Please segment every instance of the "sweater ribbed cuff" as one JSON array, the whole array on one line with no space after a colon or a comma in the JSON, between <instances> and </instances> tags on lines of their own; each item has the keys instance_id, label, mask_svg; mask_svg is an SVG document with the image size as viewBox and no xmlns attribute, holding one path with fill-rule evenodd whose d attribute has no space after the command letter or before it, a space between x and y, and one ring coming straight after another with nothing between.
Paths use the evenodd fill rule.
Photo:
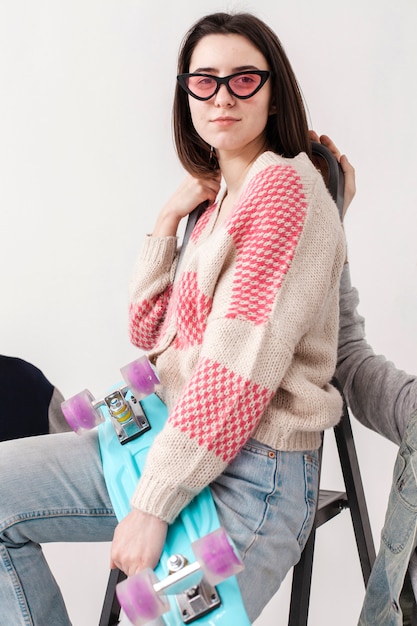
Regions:
<instances>
[{"instance_id":1,"label":"sweater ribbed cuff","mask_svg":"<svg viewBox=\"0 0 417 626\"><path fill-rule=\"evenodd\" d=\"M154 237L149 235L144 238L140 254L140 259L146 260L147 262L158 263L163 262L169 264L171 264L175 255L177 247L177 237Z\"/></svg>"},{"instance_id":2,"label":"sweater ribbed cuff","mask_svg":"<svg viewBox=\"0 0 417 626\"><path fill-rule=\"evenodd\" d=\"M146 476L142 475L139 483L131 499L131 505L136 508L142 511L155 516L165 521L170 524L174 521L183 508L188 505L195 495L179 488L173 488L165 482L162 483L155 479L147 480Z\"/></svg>"}]
</instances>

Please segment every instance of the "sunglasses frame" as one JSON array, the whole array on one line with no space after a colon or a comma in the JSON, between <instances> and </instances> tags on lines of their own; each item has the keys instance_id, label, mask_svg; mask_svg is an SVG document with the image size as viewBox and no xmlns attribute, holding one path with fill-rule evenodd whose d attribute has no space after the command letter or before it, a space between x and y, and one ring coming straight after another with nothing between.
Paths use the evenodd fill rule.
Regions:
<instances>
[{"instance_id":1,"label":"sunglasses frame","mask_svg":"<svg viewBox=\"0 0 417 626\"><path fill-rule=\"evenodd\" d=\"M187 94L200 101L207 101L216 95L220 89L221 85L225 85L228 91L232 96L242 100L251 98L253 96L260 90L267 81L271 73L269 70L248 70L234 73L225 77L220 77L204 73L189 73L179 74L177 77L177 81ZM235 93L230 86L229 81L236 76L247 75L251 75L249 74L260 76L261 80L259 84L251 94L242 96ZM187 78L198 76L214 79L216 83L216 87L214 91L211 95L206 97L198 96L190 90L187 84Z\"/></svg>"}]
</instances>

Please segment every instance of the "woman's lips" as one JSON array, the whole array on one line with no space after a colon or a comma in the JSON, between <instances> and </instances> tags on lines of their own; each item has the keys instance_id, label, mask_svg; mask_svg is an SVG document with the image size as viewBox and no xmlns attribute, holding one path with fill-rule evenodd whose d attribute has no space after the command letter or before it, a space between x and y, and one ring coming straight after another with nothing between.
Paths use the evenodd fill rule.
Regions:
<instances>
[{"instance_id":1,"label":"woman's lips","mask_svg":"<svg viewBox=\"0 0 417 626\"><path fill-rule=\"evenodd\" d=\"M227 116L221 116L216 118L215 118L211 121L214 123L221 126L226 126L231 125L239 121L237 118L235 118Z\"/></svg>"}]
</instances>

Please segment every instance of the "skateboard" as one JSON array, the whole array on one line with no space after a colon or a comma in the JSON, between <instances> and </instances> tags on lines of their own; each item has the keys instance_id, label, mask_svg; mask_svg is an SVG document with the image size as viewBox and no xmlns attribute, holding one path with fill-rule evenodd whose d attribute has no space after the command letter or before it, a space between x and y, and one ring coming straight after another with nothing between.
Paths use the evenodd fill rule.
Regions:
<instances>
[{"instance_id":1,"label":"skateboard","mask_svg":"<svg viewBox=\"0 0 417 626\"><path fill-rule=\"evenodd\" d=\"M243 569L243 564L232 542L220 524L210 490L208 486L194 498L169 527L161 559L155 570L147 569L119 583L116 588L116 595L125 615L134 626L179 626L193 622L197 626L228 626L232 623L249 626L250 622L244 609L235 575ZM167 420L167 410L158 393L160 386L159 379L146 357L141 357L121 369L123 382L111 389L105 397L97 399L86 389L62 403L63 413L72 429L79 434L98 426L99 445L105 480L116 516L119 521L131 510L130 500L144 467L148 450Z\"/></svg>"}]
</instances>

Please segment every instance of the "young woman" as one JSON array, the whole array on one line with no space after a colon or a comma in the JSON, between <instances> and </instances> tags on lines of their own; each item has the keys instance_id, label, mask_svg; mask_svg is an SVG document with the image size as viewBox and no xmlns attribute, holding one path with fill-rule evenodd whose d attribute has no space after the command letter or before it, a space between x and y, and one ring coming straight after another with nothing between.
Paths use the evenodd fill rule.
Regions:
<instances>
[{"instance_id":1,"label":"young woman","mask_svg":"<svg viewBox=\"0 0 417 626\"><path fill-rule=\"evenodd\" d=\"M189 176L160 212L152 235L145 240L131 284L131 333L133 342L148 353L162 380L170 419L154 446L132 502L133 512L118 526L113 544L113 562L132 574L145 553L151 563L157 562L167 526L198 491L210 483L222 523L235 541L247 566L239 581L249 616L254 619L277 589L286 573L298 560L313 520L317 489L317 453L321 431L340 419L341 397L329 383L336 365L339 275L344 261L344 239L336 209L309 158L310 144L303 104L293 71L276 36L263 23L249 15L214 14L201 19L188 33L180 53L174 109L174 129L178 155ZM210 205L196 226L173 283L177 260L176 232L181 219L205 199ZM225 184L216 202L221 177Z\"/></svg>"},{"instance_id":2,"label":"young woman","mask_svg":"<svg viewBox=\"0 0 417 626\"><path fill-rule=\"evenodd\" d=\"M0 624L68 625L64 605L38 546L43 541L109 540L113 535L111 562L129 575L158 562L168 526L200 490L210 484L222 523L235 542L246 565L238 579L248 614L253 621L281 584L288 570L298 561L313 522L318 486L318 450L322 430L336 424L341 412L341 397L329 383L336 366L339 279L345 256L344 238L337 210L309 156L310 144L304 106L293 71L278 39L263 22L248 14L204 16L187 34L180 53L178 82L174 106L174 126L177 151L188 177L161 210L153 232L143 244L131 286L131 334L133 342L150 356L163 385L170 418L151 449L146 467L132 499L132 511L117 525L105 487L95 432L75 441L71 434L40 438L37 442L6 444L0 449L0 555ZM204 200L209 206L197 224L179 267L176 233L179 222ZM7 470L19 460L19 478Z\"/></svg>"}]
</instances>

